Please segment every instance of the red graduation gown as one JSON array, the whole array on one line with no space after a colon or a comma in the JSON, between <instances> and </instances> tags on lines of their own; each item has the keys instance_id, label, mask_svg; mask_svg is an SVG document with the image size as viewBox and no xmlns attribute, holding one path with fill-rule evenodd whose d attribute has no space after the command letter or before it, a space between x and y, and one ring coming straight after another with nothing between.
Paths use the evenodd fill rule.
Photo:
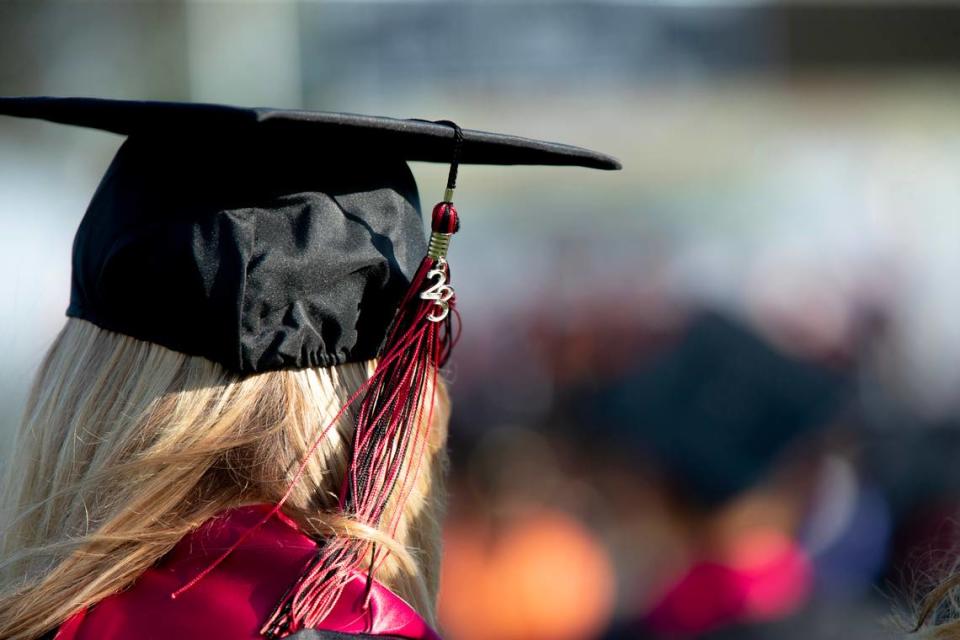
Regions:
<instances>
[{"instance_id":1,"label":"red graduation gown","mask_svg":"<svg viewBox=\"0 0 960 640\"><path fill-rule=\"evenodd\" d=\"M257 505L232 509L212 519L181 540L169 554L143 574L130 588L107 598L88 610L80 611L65 622L55 636L56 640L101 640L107 638L119 640L263 640L258 631L317 549L317 543L300 531L292 521L279 513L250 535L223 563L188 591L172 600L171 594L192 579L266 513L271 505ZM363 611L365 576L356 575L319 629L297 632L292 638L312 640L366 637L441 640L410 605L377 581L373 584L369 607Z\"/></svg>"}]
</instances>

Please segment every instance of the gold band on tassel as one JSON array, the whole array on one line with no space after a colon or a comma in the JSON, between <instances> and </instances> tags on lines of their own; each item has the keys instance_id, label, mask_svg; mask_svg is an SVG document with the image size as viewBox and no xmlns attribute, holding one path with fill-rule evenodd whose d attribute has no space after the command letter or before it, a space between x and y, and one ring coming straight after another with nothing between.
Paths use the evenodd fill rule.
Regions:
<instances>
[{"instance_id":1,"label":"gold band on tassel","mask_svg":"<svg viewBox=\"0 0 960 640\"><path fill-rule=\"evenodd\" d=\"M452 204L453 202L454 189L449 187L445 189L445 190L442 202L448 203Z\"/></svg>"},{"instance_id":2,"label":"gold band on tassel","mask_svg":"<svg viewBox=\"0 0 960 640\"><path fill-rule=\"evenodd\" d=\"M434 260L438 260L446 257L450 242L451 234L432 232L430 237L427 255Z\"/></svg>"}]
</instances>

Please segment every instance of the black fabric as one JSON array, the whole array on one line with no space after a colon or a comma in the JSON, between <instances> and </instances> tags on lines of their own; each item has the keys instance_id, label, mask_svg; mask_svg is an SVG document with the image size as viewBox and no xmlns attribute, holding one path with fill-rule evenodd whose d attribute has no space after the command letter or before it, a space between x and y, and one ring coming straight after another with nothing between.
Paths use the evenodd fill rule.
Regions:
<instances>
[{"instance_id":1,"label":"black fabric","mask_svg":"<svg viewBox=\"0 0 960 640\"><path fill-rule=\"evenodd\" d=\"M25 97L0 97L0 114L34 118L104 130L125 135L151 134L219 129L237 131L260 129L272 135L315 141L326 147L345 142L353 146L366 148L371 155L385 151L395 153L410 161L450 162L452 127L430 121L398 119L341 113L263 108L246 108L222 105L168 102L115 100L91 98ZM580 166L601 169L620 169L619 161L607 155L573 146L463 128L461 163L468 164Z\"/></svg>"},{"instance_id":2,"label":"black fabric","mask_svg":"<svg viewBox=\"0 0 960 640\"><path fill-rule=\"evenodd\" d=\"M239 372L331 365L374 358L397 305L426 249L415 183L404 161L384 155L367 158L333 149L293 148L261 135L233 139L201 134L189 138L131 138L123 144L90 204L75 238L71 302L66 313L115 331L190 354L201 355Z\"/></svg>"}]
</instances>

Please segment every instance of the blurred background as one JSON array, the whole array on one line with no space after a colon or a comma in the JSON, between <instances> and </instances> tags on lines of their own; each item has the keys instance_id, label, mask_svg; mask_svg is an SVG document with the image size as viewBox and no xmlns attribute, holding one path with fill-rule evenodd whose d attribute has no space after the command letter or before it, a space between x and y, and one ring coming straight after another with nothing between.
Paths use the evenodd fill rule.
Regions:
<instances>
[{"instance_id":1,"label":"blurred background","mask_svg":"<svg viewBox=\"0 0 960 640\"><path fill-rule=\"evenodd\" d=\"M0 3L0 95L45 94L208 101L455 120L458 124L593 147L621 158L620 174L557 168L462 168L457 200L466 224L450 254L465 327L450 373L454 398L452 493L441 601L441 620L451 640L610 640L626 638L877 638L897 635L885 621L893 605L950 556L960 507L960 180L960 8L924 3L863 3L587 0L280 2L7 2ZM71 239L89 198L121 140L114 135L2 118L0 125L0 441L7 448L31 376L63 320L68 294ZM425 206L440 197L446 168L414 165Z\"/></svg>"}]
</instances>

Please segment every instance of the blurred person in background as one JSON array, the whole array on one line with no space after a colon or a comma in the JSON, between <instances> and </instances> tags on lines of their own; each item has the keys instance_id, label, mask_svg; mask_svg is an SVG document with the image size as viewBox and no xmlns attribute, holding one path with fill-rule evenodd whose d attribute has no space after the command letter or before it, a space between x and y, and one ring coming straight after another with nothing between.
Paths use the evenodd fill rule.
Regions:
<instances>
[{"instance_id":1,"label":"blurred person in background","mask_svg":"<svg viewBox=\"0 0 960 640\"><path fill-rule=\"evenodd\" d=\"M611 483L605 495L616 496L628 494L629 477L648 494L646 513L659 524L645 527L642 512L633 515L639 545L650 545L644 573L633 576L629 591L642 618L610 633L610 637L701 637L720 628L782 619L800 610L813 591L814 567L801 535L811 513L825 450L824 432L839 425L847 384L844 370L785 354L742 323L716 313L694 313L678 333L647 360L621 373L621 378L596 390L580 416L584 431L593 433L617 470L601 474L601 486ZM630 511L630 506L613 500L612 509ZM627 547L621 547L619 557L627 557Z\"/></svg>"}]
</instances>

